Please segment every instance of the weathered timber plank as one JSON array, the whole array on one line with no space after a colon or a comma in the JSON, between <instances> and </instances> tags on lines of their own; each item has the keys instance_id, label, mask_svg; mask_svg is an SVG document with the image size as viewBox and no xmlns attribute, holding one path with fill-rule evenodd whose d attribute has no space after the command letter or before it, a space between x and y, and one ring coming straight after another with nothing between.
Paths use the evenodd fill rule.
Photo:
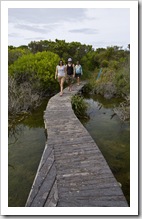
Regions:
<instances>
[{"instance_id":1,"label":"weathered timber plank","mask_svg":"<svg viewBox=\"0 0 142 219\"><path fill-rule=\"evenodd\" d=\"M108 197L115 196L113 195L121 197L119 196L122 196L123 198L121 190L117 188L119 187L117 186L114 187L113 186L109 192L109 188L111 187L98 189L92 188L94 189L80 190L65 191L61 191L58 187L58 194L60 198L67 197L67 198L71 197L72 199L72 197L80 199L81 198L85 199L85 197L87 198L102 197L102 196L106 198ZM124 201L124 198L123 199Z\"/></svg>"},{"instance_id":2,"label":"weathered timber plank","mask_svg":"<svg viewBox=\"0 0 142 219\"><path fill-rule=\"evenodd\" d=\"M49 195L47 194L49 193L56 176L56 173L54 161L54 156L53 149L52 147L48 147L48 145L46 144L41 161L39 165L37 173L34 181L28 198L26 203L26 207L35 206L34 204L36 199L40 196L40 199L42 199L40 193L41 193L41 189L46 181L47 179L48 181L48 185L46 190L46 194L45 192L44 195L43 199L46 199L45 194ZM42 200L41 203L39 201L38 206L41 206ZM43 191L42 194L43 196ZM47 177L48 175L48 179Z\"/></svg>"},{"instance_id":3,"label":"weathered timber plank","mask_svg":"<svg viewBox=\"0 0 142 219\"><path fill-rule=\"evenodd\" d=\"M44 207L56 207L58 202L58 191L57 186L57 182L56 180L50 192L49 196L46 201L44 205Z\"/></svg>"},{"instance_id":4,"label":"weathered timber plank","mask_svg":"<svg viewBox=\"0 0 142 219\"><path fill-rule=\"evenodd\" d=\"M112 200L108 201L108 197L107 200L103 201L101 201L97 199L92 199L88 197L88 199L84 198L86 199L78 199L80 200L72 198L71 197L67 198L63 197L65 198L59 199L58 204L57 206L60 207L77 207L75 206L81 207L85 207L83 206L88 207L128 207L125 200L120 201L118 197L116 201Z\"/></svg>"},{"instance_id":5,"label":"weathered timber plank","mask_svg":"<svg viewBox=\"0 0 142 219\"><path fill-rule=\"evenodd\" d=\"M54 153L59 152L57 151L67 150L71 150L78 149L83 150L81 149L87 148L94 149L98 151L98 148L95 147L95 143L91 140L90 140L87 142L82 143L80 139L79 142L77 139L76 142L74 142L70 141L66 142L62 141L64 142L59 142L57 147L56 148L56 152L54 149ZM56 144L52 143L52 138L51 141L49 137L48 144L49 146L50 144L53 148L55 145Z\"/></svg>"},{"instance_id":6,"label":"weathered timber plank","mask_svg":"<svg viewBox=\"0 0 142 219\"><path fill-rule=\"evenodd\" d=\"M75 162L83 162L81 163L86 162L88 161L88 163L90 159L91 161L94 157L94 155L98 156L97 155L97 153L95 154L93 154L95 155L91 154L90 157L84 154L84 155L77 156L72 158L71 157L67 159L64 159L64 161L61 157L61 160L59 156L58 159L55 155L55 157L57 165L61 166L64 165L62 166L66 165L65 166L69 163L71 163L69 165L74 163ZM99 160L99 155L98 158ZM87 164L86 166L88 166Z\"/></svg>"},{"instance_id":7,"label":"weathered timber plank","mask_svg":"<svg viewBox=\"0 0 142 219\"><path fill-rule=\"evenodd\" d=\"M69 150L66 151L66 147L64 151L62 149L63 154L58 153L60 152L55 152L55 155L58 160L58 156L59 158L66 157L68 160L68 158L73 157L75 158L83 155L91 156L92 155L97 155L97 152L99 157L99 154L101 158L101 154L98 149L93 148L89 150L89 146L86 150L84 149L76 150L78 149L74 150L73 148L72 152L67 151Z\"/></svg>"},{"instance_id":8,"label":"weathered timber plank","mask_svg":"<svg viewBox=\"0 0 142 219\"><path fill-rule=\"evenodd\" d=\"M31 207L43 207L47 200L51 190L54 185L54 184L56 177L56 171L55 164L53 164L49 172L46 176L42 184L38 189L38 191L34 197L30 206Z\"/></svg>"},{"instance_id":9,"label":"weathered timber plank","mask_svg":"<svg viewBox=\"0 0 142 219\"><path fill-rule=\"evenodd\" d=\"M62 190L62 188L66 190L67 189L72 188L70 189L79 188L85 188L87 186L94 186L96 188L104 188L104 183L106 187L109 185L113 186L117 185L118 187L118 182L113 180L115 179L112 177L110 177L106 175L106 177L104 178L98 177L94 178L94 176L92 179L87 177L83 179L83 181L79 178L78 178L74 181L69 181L71 180L67 181L62 179L60 180L58 180L58 185L62 186L61 188Z\"/></svg>"},{"instance_id":10,"label":"weathered timber plank","mask_svg":"<svg viewBox=\"0 0 142 219\"><path fill-rule=\"evenodd\" d=\"M102 171L102 166L98 165L97 167L95 166L92 167L88 165L86 166L78 165L78 166L70 168L68 168L65 170L62 168L63 166L61 168L59 167L60 168L57 167L58 174L58 176L67 177L73 177L77 175L78 176L80 172L80 174L84 173L84 176L86 172L86 175L93 175L95 176L102 173L104 174L105 171L106 174L109 173L111 174L109 169L107 168L103 168L103 169ZM66 169L66 166L64 166L65 167ZM57 163L56 165L57 166Z\"/></svg>"},{"instance_id":11,"label":"weathered timber plank","mask_svg":"<svg viewBox=\"0 0 142 219\"><path fill-rule=\"evenodd\" d=\"M77 169L81 170L81 168L85 168L86 171L86 169L89 170L89 168L93 169L94 171L97 169L95 169L97 165L97 168L100 168L98 167L102 168L98 162L97 161L94 165L94 161L90 162L89 161L86 163L87 162L83 163L79 161L78 162L68 163L69 164L64 163L64 165L61 164L57 162L56 165L57 170L63 173L67 172L70 173L68 172L73 172L74 170L74 173ZM63 170L66 169L66 171Z\"/></svg>"},{"instance_id":12,"label":"weathered timber plank","mask_svg":"<svg viewBox=\"0 0 142 219\"><path fill-rule=\"evenodd\" d=\"M71 154L75 155L80 154L86 153L87 152L91 152L92 150L92 153L97 155L97 152L99 156L99 154L98 150L92 147L93 148L90 148L85 145L84 149L83 147L78 147L75 145L68 147L68 145L65 145L66 148L65 151L63 147L59 147L55 153L56 158L57 157L61 155L59 154L64 154L68 156L71 156Z\"/></svg>"},{"instance_id":13,"label":"weathered timber plank","mask_svg":"<svg viewBox=\"0 0 142 219\"><path fill-rule=\"evenodd\" d=\"M88 185L87 183L85 184L81 183L77 185L76 183L71 183L70 181L70 185L69 183L68 188L67 186L59 187L59 193L69 193L73 191L90 191L90 190L94 191L95 188L97 191L97 189L102 190L105 188L106 189L110 188L111 186L112 190L115 186L116 190L115 191L117 190L118 184L119 183L110 182L112 183L108 182L105 182L105 187L104 187L104 183L100 183L99 181L99 185L97 180L96 180L97 181L93 183L95 184L90 184L90 181ZM94 192L93 193L94 195ZM122 193L121 194L122 196Z\"/></svg>"},{"instance_id":14,"label":"weathered timber plank","mask_svg":"<svg viewBox=\"0 0 142 219\"><path fill-rule=\"evenodd\" d=\"M72 183L69 185L73 185L75 183L79 183L77 184L81 183L79 184L83 183L83 184L88 182L88 185L92 183L92 181L94 181L98 183L99 185L99 183L103 183L105 188L105 183L107 182L107 178L108 179L112 182L116 183L116 181L114 181L114 178L112 174L111 177L109 173L104 174L106 175L102 174L99 174L94 177L94 175L89 175L89 178L88 175L84 175L81 177L75 176L72 178L64 178L62 177L58 178L58 186L60 183L60 186L67 184L68 187L69 183Z\"/></svg>"},{"instance_id":15,"label":"weathered timber plank","mask_svg":"<svg viewBox=\"0 0 142 219\"><path fill-rule=\"evenodd\" d=\"M108 174L106 173L110 174L110 173L109 169L103 169L105 170L99 169L97 169L99 170L94 172L93 170L88 172L89 171L84 172L83 170L81 173L81 171L69 173L64 173L57 171L59 172L57 176L57 179L59 179L63 178L67 180L71 180L69 181L74 180L72 181L76 180L73 178L78 177L79 177L83 179L84 176L90 178L88 177L94 176L92 177L97 177L98 174Z\"/></svg>"},{"instance_id":16,"label":"weathered timber plank","mask_svg":"<svg viewBox=\"0 0 142 219\"><path fill-rule=\"evenodd\" d=\"M69 135L68 137L65 135L61 137L63 138L59 138L56 136L52 136L55 137L50 139L49 135L48 134L48 139L49 145L51 142L54 146L54 148L59 146L56 145L58 144L66 144L64 145L72 143L70 144L77 144L85 142L90 143L94 142L93 141L90 137L91 136L83 136L81 139L80 135L78 136L76 136L72 134L73 135Z\"/></svg>"}]
</instances>

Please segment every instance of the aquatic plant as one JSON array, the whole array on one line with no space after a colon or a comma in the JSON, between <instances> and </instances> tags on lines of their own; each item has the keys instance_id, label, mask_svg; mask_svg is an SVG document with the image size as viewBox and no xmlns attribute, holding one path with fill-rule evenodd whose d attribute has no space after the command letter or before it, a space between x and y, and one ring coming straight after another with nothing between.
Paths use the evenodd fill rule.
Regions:
<instances>
[{"instance_id":1,"label":"aquatic plant","mask_svg":"<svg viewBox=\"0 0 142 219\"><path fill-rule=\"evenodd\" d=\"M83 97L78 95L73 95L75 96L72 96L71 100L72 108L74 111L74 112L78 118L88 118L87 111L88 105L85 101Z\"/></svg>"}]
</instances>

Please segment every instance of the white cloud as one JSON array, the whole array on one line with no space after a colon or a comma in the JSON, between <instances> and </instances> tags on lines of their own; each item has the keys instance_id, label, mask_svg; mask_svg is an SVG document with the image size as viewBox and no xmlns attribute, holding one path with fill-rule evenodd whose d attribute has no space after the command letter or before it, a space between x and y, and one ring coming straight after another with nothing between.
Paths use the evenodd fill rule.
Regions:
<instances>
[{"instance_id":1,"label":"white cloud","mask_svg":"<svg viewBox=\"0 0 142 219\"><path fill-rule=\"evenodd\" d=\"M24 44L28 45L27 44L37 39L42 40L51 40L60 39L68 41L66 42L78 41L82 43L88 44L92 44L96 47L104 47L112 45L118 45L126 47L130 42L130 38L129 34L130 30L130 18L129 9L118 8L114 9L104 8L100 9L88 8L44 8L40 9L34 8L14 8L9 10L9 45L19 46ZM15 38L12 36L15 35ZM29 41L27 40L32 39Z\"/></svg>"},{"instance_id":2,"label":"white cloud","mask_svg":"<svg viewBox=\"0 0 142 219\"><path fill-rule=\"evenodd\" d=\"M90 34L96 34L97 32L97 30L89 28L81 28L77 29L73 29L68 31L72 33L77 33Z\"/></svg>"}]
</instances>

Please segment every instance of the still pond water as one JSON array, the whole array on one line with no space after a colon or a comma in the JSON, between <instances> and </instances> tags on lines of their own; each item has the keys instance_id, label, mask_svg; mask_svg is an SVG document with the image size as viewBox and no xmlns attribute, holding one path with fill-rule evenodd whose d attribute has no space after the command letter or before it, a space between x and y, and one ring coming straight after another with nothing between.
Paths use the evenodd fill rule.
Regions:
<instances>
[{"instance_id":1,"label":"still pond water","mask_svg":"<svg viewBox=\"0 0 142 219\"><path fill-rule=\"evenodd\" d=\"M8 195L9 193L9 207L24 207L29 193L37 170L45 145L46 138L44 130L43 115L43 111L45 110L48 100L46 100L39 108L24 120L16 125L14 129L9 132L9 174L8 178L9 188ZM109 165L117 180L121 183L124 194L129 204L130 197L129 192L130 194L130 164L129 160L130 154L130 143L129 141L130 137L129 122L122 122L116 115L112 116L113 114L112 107L118 104L118 100L114 100L112 101L103 99L98 96L89 97L85 97L85 99L89 104L88 113L90 117L89 121L82 122L99 147Z\"/></svg>"},{"instance_id":2,"label":"still pond water","mask_svg":"<svg viewBox=\"0 0 142 219\"><path fill-rule=\"evenodd\" d=\"M130 122L126 121L124 122L120 120L118 116L114 114L113 108L118 106L122 100L117 99L107 100L98 95L88 96L84 96L86 101L89 105L87 112L89 116L89 120L87 122L83 121L82 122L85 127L88 131L98 146L106 160L114 175L118 182L121 184L123 192L127 200L128 204L130 204Z\"/></svg>"},{"instance_id":3,"label":"still pond water","mask_svg":"<svg viewBox=\"0 0 142 219\"><path fill-rule=\"evenodd\" d=\"M42 154L45 146L46 136L45 137L44 126L43 113L46 107L48 101L46 99L40 107L29 116L21 122L17 122L17 125L12 129L14 130L9 131L9 146L8 159L9 163L8 172L8 201L9 207L22 207L24 206L31 188Z\"/></svg>"}]
</instances>

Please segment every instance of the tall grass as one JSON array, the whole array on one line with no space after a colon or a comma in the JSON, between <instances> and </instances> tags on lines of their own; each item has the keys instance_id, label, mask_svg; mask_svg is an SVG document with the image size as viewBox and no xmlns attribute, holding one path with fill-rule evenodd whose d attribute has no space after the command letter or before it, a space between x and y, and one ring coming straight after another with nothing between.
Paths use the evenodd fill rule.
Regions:
<instances>
[{"instance_id":1,"label":"tall grass","mask_svg":"<svg viewBox=\"0 0 142 219\"><path fill-rule=\"evenodd\" d=\"M74 112L79 119L86 119L88 118L87 111L88 105L85 101L83 97L78 95L76 95L72 97L71 100L72 108L74 111Z\"/></svg>"}]
</instances>

